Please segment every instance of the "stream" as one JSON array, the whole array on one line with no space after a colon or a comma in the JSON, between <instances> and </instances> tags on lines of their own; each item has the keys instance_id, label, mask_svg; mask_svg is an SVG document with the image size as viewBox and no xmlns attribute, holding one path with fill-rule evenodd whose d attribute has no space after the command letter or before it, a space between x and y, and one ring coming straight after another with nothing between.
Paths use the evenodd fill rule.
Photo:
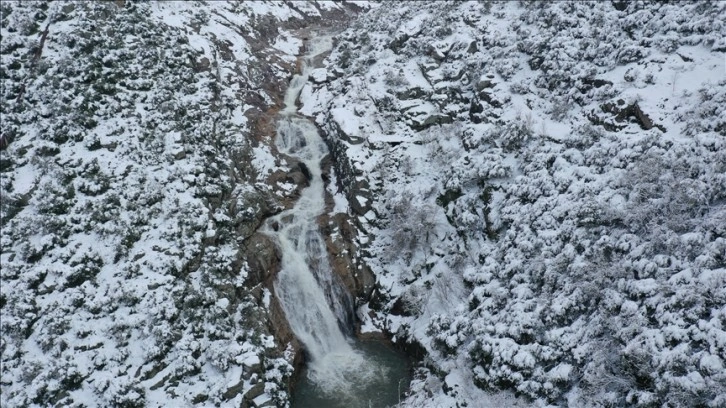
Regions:
<instances>
[{"instance_id":1,"label":"stream","mask_svg":"<svg viewBox=\"0 0 726 408\"><path fill-rule=\"evenodd\" d=\"M265 226L265 232L274 238L282 253L282 264L274 288L293 332L305 347L307 364L295 389L291 406L302 408L369 408L380 408L395 405L410 382L410 368L408 359L378 342L361 342L354 337L355 316L353 299L330 267L325 241L319 230L317 219L325 210L321 160L328 154L328 150L316 127L311 121L297 113L296 100L310 73L313 58L332 49L332 35L320 35L310 40L300 74L294 76L285 95L285 106L278 119L276 145L281 152L297 159L309 170L310 185L304 189L294 207L271 218Z\"/></svg>"}]
</instances>

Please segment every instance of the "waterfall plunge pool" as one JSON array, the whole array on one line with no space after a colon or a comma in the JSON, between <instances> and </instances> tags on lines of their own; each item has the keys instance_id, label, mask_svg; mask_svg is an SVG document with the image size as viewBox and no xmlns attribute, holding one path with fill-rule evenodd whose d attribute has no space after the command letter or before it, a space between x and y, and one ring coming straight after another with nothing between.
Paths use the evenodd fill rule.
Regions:
<instances>
[{"instance_id":1,"label":"waterfall plunge pool","mask_svg":"<svg viewBox=\"0 0 726 408\"><path fill-rule=\"evenodd\" d=\"M309 367L305 367L301 373L292 395L292 408L383 408L393 406L400 402L411 381L412 361L406 356L379 341L371 340L364 341L356 340L353 347L363 359L367 367L354 367L346 376L344 385L332 390L317 383Z\"/></svg>"}]
</instances>

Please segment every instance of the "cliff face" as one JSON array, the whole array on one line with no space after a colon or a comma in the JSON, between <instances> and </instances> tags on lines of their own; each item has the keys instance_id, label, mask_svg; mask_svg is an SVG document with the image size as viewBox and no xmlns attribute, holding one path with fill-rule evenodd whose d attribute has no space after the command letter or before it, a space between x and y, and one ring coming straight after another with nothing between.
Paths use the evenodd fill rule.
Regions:
<instances>
[{"instance_id":1,"label":"cliff face","mask_svg":"<svg viewBox=\"0 0 726 408\"><path fill-rule=\"evenodd\" d=\"M288 382L300 350L270 289L280 258L274 245L256 231L266 217L292 205L306 178L298 164L279 154L273 144L275 115L302 48L305 31L346 21L355 7L329 3L205 1L195 2L22 2L2 2L2 172L1 241L2 283L2 406L135 406L200 404L234 406L270 403L286 406Z\"/></svg>"},{"instance_id":2,"label":"cliff face","mask_svg":"<svg viewBox=\"0 0 726 408\"><path fill-rule=\"evenodd\" d=\"M517 403L482 391L506 389L540 405L579 406L723 405L726 388L722 356L726 237L726 128L722 106L726 103L723 54L726 50L725 8L719 3L599 2L595 3L549 2L390 2L365 14L343 33L325 68L315 72L313 83L302 91L303 113L315 117L326 136L340 180L338 198L355 215L357 252L377 276L371 303L361 308L365 329L389 332L397 341L422 344L428 355L405 406L509 405Z\"/></svg>"}]
</instances>

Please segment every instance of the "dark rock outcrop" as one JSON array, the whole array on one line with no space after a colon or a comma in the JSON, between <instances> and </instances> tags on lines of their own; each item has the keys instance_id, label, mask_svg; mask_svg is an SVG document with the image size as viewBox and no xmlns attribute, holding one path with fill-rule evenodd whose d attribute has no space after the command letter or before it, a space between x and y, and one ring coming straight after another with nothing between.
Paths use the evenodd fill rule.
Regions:
<instances>
[{"instance_id":1,"label":"dark rock outcrop","mask_svg":"<svg viewBox=\"0 0 726 408\"><path fill-rule=\"evenodd\" d=\"M663 132L667 131L664 126L656 123L646 114L636 102L627 105L621 98L615 103L606 103L600 106L602 112L610 115L604 116L596 112L592 112L588 117L590 121L594 124L603 126L607 131L619 131L623 129L627 126L627 122L636 123L644 130L649 130L653 128L657 128Z\"/></svg>"}]
</instances>

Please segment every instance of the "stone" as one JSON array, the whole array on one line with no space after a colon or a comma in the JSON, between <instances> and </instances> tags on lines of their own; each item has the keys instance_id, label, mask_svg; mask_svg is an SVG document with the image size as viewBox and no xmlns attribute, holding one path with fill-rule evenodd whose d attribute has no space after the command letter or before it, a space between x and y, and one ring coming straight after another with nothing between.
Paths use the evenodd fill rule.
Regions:
<instances>
[{"instance_id":1,"label":"stone","mask_svg":"<svg viewBox=\"0 0 726 408\"><path fill-rule=\"evenodd\" d=\"M417 118L412 120L412 124L411 127L415 130L420 131L425 129L434 125L446 124L453 123L453 118L445 114L435 113L424 117L422 121ZM365 212L360 214L361 215L365 215Z\"/></svg>"},{"instance_id":2,"label":"stone","mask_svg":"<svg viewBox=\"0 0 726 408\"><path fill-rule=\"evenodd\" d=\"M270 237L260 232L256 232L245 242L245 246L243 250L245 256L248 260L248 264L249 274L248 281L251 286L264 282L273 280L276 273L279 269L280 265L281 257L279 250Z\"/></svg>"},{"instance_id":3,"label":"stone","mask_svg":"<svg viewBox=\"0 0 726 408\"><path fill-rule=\"evenodd\" d=\"M194 63L194 68L195 72L200 73L198 72L208 71L210 68L210 60L206 57L202 57L195 65Z\"/></svg>"},{"instance_id":4,"label":"stone","mask_svg":"<svg viewBox=\"0 0 726 408\"><path fill-rule=\"evenodd\" d=\"M396 93L396 97L401 100L406 100L419 99L423 98L427 96L427 92L420 87L413 87Z\"/></svg>"},{"instance_id":5,"label":"stone","mask_svg":"<svg viewBox=\"0 0 726 408\"><path fill-rule=\"evenodd\" d=\"M298 168L300 171L305 177L308 182L312 179L312 175L306 164L302 162L298 162Z\"/></svg>"},{"instance_id":6,"label":"stone","mask_svg":"<svg viewBox=\"0 0 726 408\"><path fill-rule=\"evenodd\" d=\"M484 90L489 88L493 88L495 86L495 82L493 81L494 77L494 76L490 74L485 77L479 80L475 85L477 92L480 92Z\"/></svg>"},{"instance_id":7,"label":"stone","mask_svg":"<svg viewBox=\"0 0 726 408\"><path fill-rule=\"evenodd\" d=\"M276 405L274 401L270 395L265 393L264 393L254 398L252 402L252 406L258 408L275 407Z\"/></svg>"},{"instance_id":8,"label":"stone","mask_svg":"<svg viewBox=\"0 0 726 408\"><path fill-rule=\"evenodd\" d=\"M429 45L427 51L427 55L431 57L435 60L439 62L445 60L446 56L443 52L436 47L432 45Z\"/></svg>"},{"instance_id":9,"label":"stone","mask_svg":"<svg viewBox=\"0 0 726 408\"><path fill-rule=\"evenodd\" d=\"M324 68L318 68L313 70L312 70L309 76L309 81L315 84L322 84L327 82L335 78L335 76L331 74Z\"/></svg>"},{"instance_id":10,"label":"stone","mask_svg":"<svg viewBox=\"0 0 726 408\"><path fill-rule=\"evenodd\" d=\"M487 91L484 91L479 94L480 99L495 108L501 108L502 106L502 102L492 95L492 93Z\"/></svg>"},{"instance_id":11,"label":"stone","mask_svg":"<svg viewBox=\"0 0 726 408\"><path fill-rule=\"evenodd\" d=\"M402 48L405 43L411 38L408 34L403 33L399 35L390 43L389 42L388 48L392 50L394 53L398 54Z\"/></svg>"},{"instance_id":12,"label":"stone","mask_svg":"<svg viewBox=\"0 0 726 408\"><path fill-rule=\"evenodd\" d=\"M480 115L483 111L483 105L478 101L473 99L470 104L469 113L469 117L472 122L476 124L481 123L482 119Z\"/></svg>"},{"instance_id":13,"label":"stone","mask_svg":"<svg viewBox=\"0 0 726 408\"><path fill-rule=\"evenodd\" d=\"M343 131L341 127L336 123L334 122L330 125L333 126L336 132L338 137L342 140L352 145L362 144L365 140L364 138L356 136L350 135Z\"/></svg>"},{"instance_id":14,"label":"stone","mask_svg":"<svg viewBox=\"0 0 726 408\"><path fill-rule=\"evenodd\" d=\"M263 394L265 390L265 383L263 382L258 382L258 383L252 386L244 395L245 399L249 400L253 400Z\"/></svg>"},{"instance_id":15,"label":"stone","mask_svg":"<svg viewBox=\"0 0 726 408\"><path fill-rule=\"evenodd\" d=\"M612 103L608 103L601 105L602 112L614 115L609 121L608 118L602 118L593 112L589 117L590 121L595 124L602 125L606 130L613 131L619 131L627 125L620 125L616 124L628 121L635 122L644 130L649 130L655 127L665 133L665 127L654 123L652 119L644 112L637 102L621 107L625 103L621 100L617 100L617 105Z\"/></svg>"}]
</instances>

